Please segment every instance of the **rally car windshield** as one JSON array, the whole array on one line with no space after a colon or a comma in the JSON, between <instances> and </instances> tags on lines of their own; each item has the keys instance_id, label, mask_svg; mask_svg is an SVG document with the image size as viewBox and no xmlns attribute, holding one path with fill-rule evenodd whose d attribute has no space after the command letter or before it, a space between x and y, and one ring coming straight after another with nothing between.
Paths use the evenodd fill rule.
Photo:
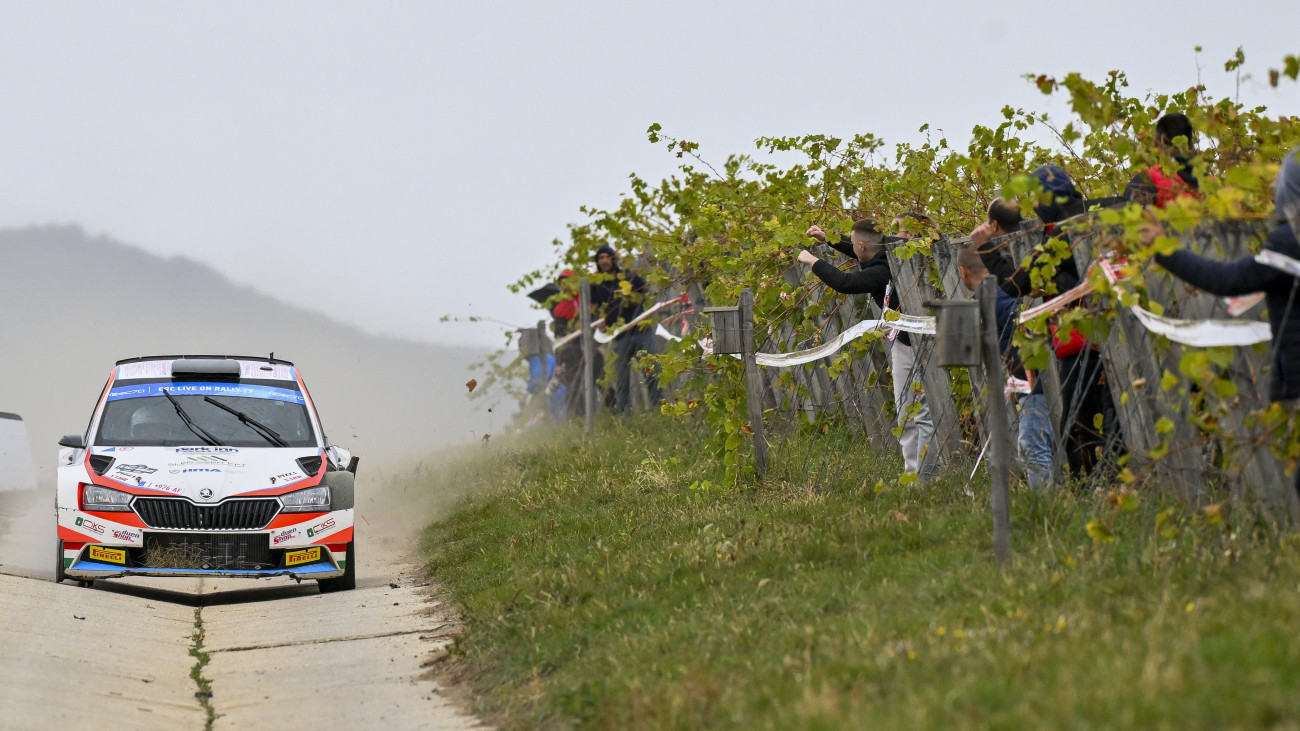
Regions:
<instances>
[{"instance_id":1,"label":"rally car windshield","mask_svg":"<svg viewBox=\"0 0 1300 731\"><path fill-rule=\"evenodd\" d=\"M128 386L115 385L109 394L94 443L98 446L183 446L209 444L242 447L317 447L303 396L298 390L252 385L180 383L153 383Z\"/></svg>"}]
</instances>

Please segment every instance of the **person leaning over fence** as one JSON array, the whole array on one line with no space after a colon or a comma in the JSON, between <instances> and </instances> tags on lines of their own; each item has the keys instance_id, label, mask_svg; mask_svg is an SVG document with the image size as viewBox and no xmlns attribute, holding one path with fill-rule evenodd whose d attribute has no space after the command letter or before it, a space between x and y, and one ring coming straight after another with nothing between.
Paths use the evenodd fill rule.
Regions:
<instances>
[{"instance_id":1,"label":"person leaning over fence","mask_svg":"<svg viewBox=\"0 0 1300 731\"><path fill-rule=\"evenodd\" d=\"M1181 248L1167 255L1156 254L1154 260L1176 277L1208 293L1222 297L1242 295L1261 291L1265 293L1272 335L1272 370L1269 395L1271 400L1293 408L1300 397L1300 335L1300 279L1277 269L1260 263L1251 255L1232 262L1223 262L1199 256ZM1275 210L1280 222L1267 237L1263 248L1294 259L1300 259L1300 244L1291 223L1283 217L1291 207L1300 206L1300 146L1285 155L1275 186ZM1142 227L1141 240L1148 247L1164 230L1157 222ZM1300 495L1300 470L1296 471L1295 488Z\"/></svg>"},{"instance_id":2,"label":"person leaning over fence","mask_svg":"<svg viewBox=\"0 0 1300 731\"><path fill-rule=\"evenodd\" d=\"M1042 249L1031 256L1026 263L1016 268L1006 277L999 276L1005 290L1014 297L1024 297L1035 293L1031 272L1055 258L1055 272L1044 294L1051 297L1071 289L1079 283L1080 277L1076 263L1070 250L1068 233L1060 226L1064 220L1085 212L1083 196L1063 169L1054 165L1044 165L1034 170L1030 175L1038 181L1042 191L1040 199L1035 202L1034 210L1044 225L1044 233L1048 240ZM1052 243L1058 241L1066 244L1063 248Z\"/></svg>"},{"instance_id":3,"label":"person leaning over fence","mask_svg":"<svg viewBox=\"0 0 1300 731\"><path fill-rule=\"evenodd\" d=\"M597 284L601 294L596 299L603 304L605 313L604 321L597 326L603 330L630 322L644 311L643 303L648 293L648 286L644 278L619 268L616 251L610 245L601 245L595 257L598 272L607 276ZM615 413L627 413L631 406L631 360L643 353L656 354L658 350L654 327L644 322L621 331L613 340L615 379ZM662 396L656 372L646 379L650 402L658 405Z\"/></svg>"},{"instance_id":4,"label":"person leaning over fence","mask_svg":"<svg viewBox=\"0 0 1300 731\"><path fill-rule=\"evenodd\" d=\"M1160 165L1154 165L1140 172L1130 180L1123 194L1125 200L1163 208L1169 202L1182 195L1197 195L1199 185L1189 160L1196 152L1196 141L1194 129L1186 115L1181 113L1172 113L1162 116L1157 122L1155 128L1155 146L1162 156L1171 157L1179 166L1173 177L1165 174Z\"/></svg>"},{"instance_id":5,"label":"person leaning over fence","mask_svg":"<svg viewBox=\"0 0 1300 731\"><path fill-rule=\"evenodd\" d=\"M885 245L901 240L883 236L874 221L865 219L855 222L850 235L831 245L838 251L857 259L858 268L846 272L806 250L801 251L797 258L799 262L810 265L814 274L831 289L842 294L868 294L882 307L899 310L898 293L890 291L887 301L885 295L892 278ZM899 330L890 351L895 406L901 431L899 440L907 473L920 474L923 459L931 446L934 433L934 423L923 396L918 396L919 385L913 385L916 373L915 354L908 333ZM813 226L806 232L809 237L825 242L827 237L820 227Z\"/></svg>"},{"instance_id":6,"label":"person leaning over fence","mask_svg":"<svg viewBox=\"0 0 1300 731\"><path fill-rule=\"evenodd\" d=\"M986 269L995 275L999 288L1005 289L1005 283L1016 275L1017 267L1012 255L1005 243L996 241L1019 230L1023 218L1016 203L998 197L988 206L986 221L973 230L970 236L970 244L979 255Z\"/></svg>"},{"instance_id":7,"label":"person leaning over fence","mask_svg":"<svg viewBox=\"0 0 1300 731\"><path fill-rule=\"evenodd\" d=\"M1100 355L1095 345L1076 330L1060 331L1053 326L1053 346L1060 374L1065 454L1071 474L1077 477L1087 477L1105 457L1107 463L1121 444L1120 426ZM1050 239L1062 242L1067 246L1064 252L1049 245L1012 273L1002 288L1014 297L1036 295L1030 272L1048 262L1048 250L1057 249L1052 258L1057 258L1050 288L1041 293L1049 298L1073 288L1081 281L1073 254L1068 250L1068 233L1060 226L1065 219L1085 213L1084 198L1065 171L1056 165L1044 165L1030 173L1039 183L1043 191L1034 208Z\"/></svg>"},{"instance_id":8,"label":"person leaning over fence","mask_svg":"<svg viewBox=\"0 0 1300 731\"><path fill-rule=\"evenodd\" d=\"M1018 350L1013 343L1013 336L1017 326L1020 307L1019 301L998 287L996 307L997 329L1000 349L1009 375L1034 382L1030 394L1019 395L1019 427L1017 443L1020 456L1026 470L1028 484L1033 488L1047 488L1053 484L1053 438L1049 410L1041 384L1024 369ZM977 246L972 243L959 249L957 260L958 271L964 286L973 292L977 291L980 284L990 273ZM1000 384L989 384L990 397L1000 396Z\"/></svg>"}]
</instances>

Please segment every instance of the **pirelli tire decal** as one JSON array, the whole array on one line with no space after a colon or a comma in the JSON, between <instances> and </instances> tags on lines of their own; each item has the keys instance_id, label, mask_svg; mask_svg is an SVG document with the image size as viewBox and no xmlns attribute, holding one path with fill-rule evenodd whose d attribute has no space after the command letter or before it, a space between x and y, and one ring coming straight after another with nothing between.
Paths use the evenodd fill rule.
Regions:
<instances>
[{"instance_id":1,"label":"pirelli tire decal","mask_svg":"<svg viewBox=\"0 0 1300 731\"><path fill-rule=\"evenodd\" d=\"M286 568L315 562L321 560L321 547L317 546L307 549L287 551L284 558Z\"/></svg>"},{"instance_id":2,"label":"pirelli tire decal","mask_svg":"<svg viewBox=\"0 0 1300 731\"><path fill-rule=\"evenodd\" d=\"M91 546L89 549L89 557L91 560L123 565L125 565L127 555L125 550L108 548L100 546Z\"/></svg>"}]
</instances>

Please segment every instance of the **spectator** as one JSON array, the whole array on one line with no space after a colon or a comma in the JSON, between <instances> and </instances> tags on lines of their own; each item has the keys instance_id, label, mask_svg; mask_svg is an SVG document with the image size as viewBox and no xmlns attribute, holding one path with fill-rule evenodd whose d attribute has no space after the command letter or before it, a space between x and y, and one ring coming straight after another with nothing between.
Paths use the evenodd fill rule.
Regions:
<instances>
[{"instance_id":1,"label":"spectator","mask_svg":"<svg viewBox=\"0 0 1300 731\"><path fill-rule=\"evenodd\" d=\"M1018 231L1023 220L1017 204L1002 198L997 198L987 208L987 219L971 233L970 244L979 255L987 270L996 276L1000 288L1016 274L1016 266L1013 256L1006 248L1004 243L993 243L995 239Z\"/></svg>"},{"instance_id":2,"label":"spectator","mask_svg":"<svg viewBox=\"0 0 1300 731\"><path fill-rule=\"evenodd\" d=\"M858 269L845 272L804 249L797 257L799 262L810 265L814 274L831 289L842 294L869 294L882 308L899 309L898 294L891 291L887 301L885 295L892 278L885 245L901 240L882 236L873 220L863 219L855 223L846 244L842 236L841 242L831 245L837 250L857 259ZM915 354L908 333L900 331L891 347L891 367L896 413L902 432L899 439L907 473L920 474L922 462L932 444L934 427L931 415L923 397L918 397L919 386L913 383L915 375ZM808 236L823 242L827 239L820 226L812 226L807 232ZM909 416L913 403L919 403L919 411Z\"/></svg>"},{"instance_id":3,"label":"spectator","mask_svg":"<svg viewBox=\"0 0 1300 731\"><path fill-rule=\"evenodd\" d=\"M1049 488L1053 481L1052 429L1047 402L1039 383L1035 382L1032 393L1019 396L1019 412L1018 451L1025 466L1029 485L1033 488ZM1022 379L1029 380L1013 341L1019 310L1019 302L999 287L997 291L996 314L999 345L1008 373ZM957 257L958 271L964 286L974 293L980 284L990 273L984 262L983 256L973 243L962 248ZM1001 384L987 384L992 398L1001 392Z\"/></svg>"},{"instance_id":4,"label":"spectator","mask_svg":"<svg viewBox=\"0 0 1300 731\"><path fill-rule=\"evenodd\" d=\"M1174 177L1167 176L1158 164L1140 172L1132 178L1126 187L1123 196L1126 200L1162 208L1170 201L1182 195L1196 195L1199 185L1194 175L1190 161L1196 150L1195 132L1188 118L1183 113L1172 113L1162 116L1157 122L1155 128L1155 146L1162 157L1171 157L1179 165Z\"/></svg>"},{"instance_id":5,"label":"spectator","mask_svg":"<svg viewBox=\"0 0 1300 731\"><path fill-rule=\"evenodd\" d=\"M1101 451L1118 444L1119 424L1109 389L1105 384L1104 367L1095 346L1074 329L1062 334L1053 328L1053 344L1060 376L1065 450L1071 473L1078 477L1088 476L1098 464ZM1068 244L1068 235L1059 225L1063 220L1084 213L1084 199L1066 172L1056 165L1044 165L1030 173L1040 183L1043 193L1034 208L1049 237ZM1027 264L1015 269L1003 283L1003 289L1015 298L1035 294L1030 271L1044 265L1045 250L1031 256ZM1076 263L1068 247L1055 266L1056 271L1044 295L1053 296L1074 288L1081 281ZM1008 224L1011 218L1000 212Z\"/></svg>"},{"instance_id":6,"label":"spectator","mask_svg":"<svg viewBox=\"0 0 1300 731\"><path fill-rule=\"evenodd\" d=\"M578 312L578 293L566 281L573 277L573 271L565 269L561 272L557 281L560 291L559 299L549 309L553 319L552 326L553 333L557 338L566 335L575 328ZM566 284L571 288L566 290Z\"/></svg>"},{"instance_id":7,"label":"spectator","mask_svg":"<svg viewBox=\"0 0 1300 731\"><path fill-rule=\"evenodd\" d=\"M643 302L648 292L648 285L641 276L624 271L619 267L615 250L610 245L601 245L595 257L598 272L606 276L593 289L593 297L604 306L605 316L601 329L613 328L630 322L644 311ZM615 378L614 408L617 413L627 413L631 406L631 359L646 353L653 354L658 352L654 328L649 323L643 322L619 333L613 341ZM646 378L651 404L657 404L663 399L656 371ZM599 298L595 297L596 288L601 292ZM623 282L629 285L625 292Z\"/></svg>"},{"instance_id":8,"label":"spectator","mask_svg":"<svg viewBox=\"0 0 1300 731\"><path fill-rule=\"evenodd\" d=\"M1180 249L1168 255L1157 255L1154 260L1174 275L1195 287L1217 296L1234 296L1261 291L1265 293L1273 341L1271 349L1273 357L1269 400L1291 405L1300 397L1300 368L1294 367L1300 358L1300 279L1271 267L1258 263L1252 255L1233 262L1219 262ZM1291 206L1300 205L1300 146L1288 152L1282 163L1275 186L1275 213L1281 218ZM1300 260L1300 245L1290 222L1283 218L1265 241L1264 248ZM1158 224L1150 224L1142 228L1142 242L1149 246L1163 230ZM1300 470L1296 471L1295 489L1300 493Z\"/></svg>"},{"instance_id":9,"label":"spectator","mask_svg":"<svg viewBox=\"0 0 1300 731\"><path fill-rule=\"evenodd\" d=\"M1044 165L1031 172L1044 192L1034 207L1035 212L1044 224L1046 236L1064 242L1068 245L1068 234L1058 225L1066 219L1085 212L1083 197L1064 170L1054 165ZM1039 251L1031 257L1028 263L1013 270L1009 276L1003 277L995 271L1007 292L1014 297L1030 296L1034 291L1030 272L1040 266L1046 251ZM1050 288L1046 288L1045 294L1051 296L1070 290L1079 283L1080 277L1075 261L1067 248L1056 265Z\"/></svg>"},{"instance_id":10,"label":"spectator","mask_svg":"<svg viewBox=\"0 0 1300 731\"><path fill-rule=\"evenodd\" d=\"M582 396L581 380L583 357L581 339L573 339L557 348L555 354L556 361L554 378L557 382L557 390L565 394L560 418L566 418L570 414L582 414L585 407ZM565 270L560 273L558 283L560 290L559 300L549 309L553 318L552 327L557 339L564 337L579 327L579 306L573 271ZM593 367L596 373L603 371L603 358L597 350L593 359Z\"/></svg>"},{"instance_id":11,"label":"spectator","mask_svg":"<svg viewBox=\"0 0 1300 731\"><path fill-rule=\"evenodd\" d=\"M891 222L891 228L896 234L898 238L909 240L919 238L924 233L932 233L935 229L935 224L931 218L919 212L909 211L897 215Z\"/></svg>"},{"instance_id":12,"label":"spectator","mask_svg":"<svg viewBox=\"0 0 1300 731\"><path fill-rule=\"evenodd\" d=\"M526 389L531 398L521 415L526 421L541 420L542 413L532 404L544 399L545 407L545 414L553 420L559 421L567 418L567 389L559 378L556 357L539 347L533 352L527 345L528 340L521 336L519 340L519 350L529 369L529 378Z\"/></svg>"}]
</instances>

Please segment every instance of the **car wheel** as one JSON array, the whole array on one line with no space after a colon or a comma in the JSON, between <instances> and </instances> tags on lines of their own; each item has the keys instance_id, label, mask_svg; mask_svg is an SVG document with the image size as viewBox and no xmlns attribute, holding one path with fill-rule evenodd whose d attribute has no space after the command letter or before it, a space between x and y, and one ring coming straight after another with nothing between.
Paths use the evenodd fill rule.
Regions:
<instances>
[{"instance_id":1,"label":"car wheel","mask_svg":"<svg viewBox=\"0 0 1300 731\"><path fill-rule=\"evenodd\" d=\"M352 590L356 588L355 540L347 544L346 554L346 564L344 574L340 577L329 579L322 579L317 582L322 593L328 593L338 591Z\"/></svg>"},{"instance_id":2,"label":"car wheel","mask_svg":"<svg viewBox=\"0 0 1300 731\"><path fill-rule=\"evenodd\" d=\"M56 566L54 576L55 583L61 583L66 577L64 570L64 548L62 539L56 539Z\"/></svg>"}]
</instances>

